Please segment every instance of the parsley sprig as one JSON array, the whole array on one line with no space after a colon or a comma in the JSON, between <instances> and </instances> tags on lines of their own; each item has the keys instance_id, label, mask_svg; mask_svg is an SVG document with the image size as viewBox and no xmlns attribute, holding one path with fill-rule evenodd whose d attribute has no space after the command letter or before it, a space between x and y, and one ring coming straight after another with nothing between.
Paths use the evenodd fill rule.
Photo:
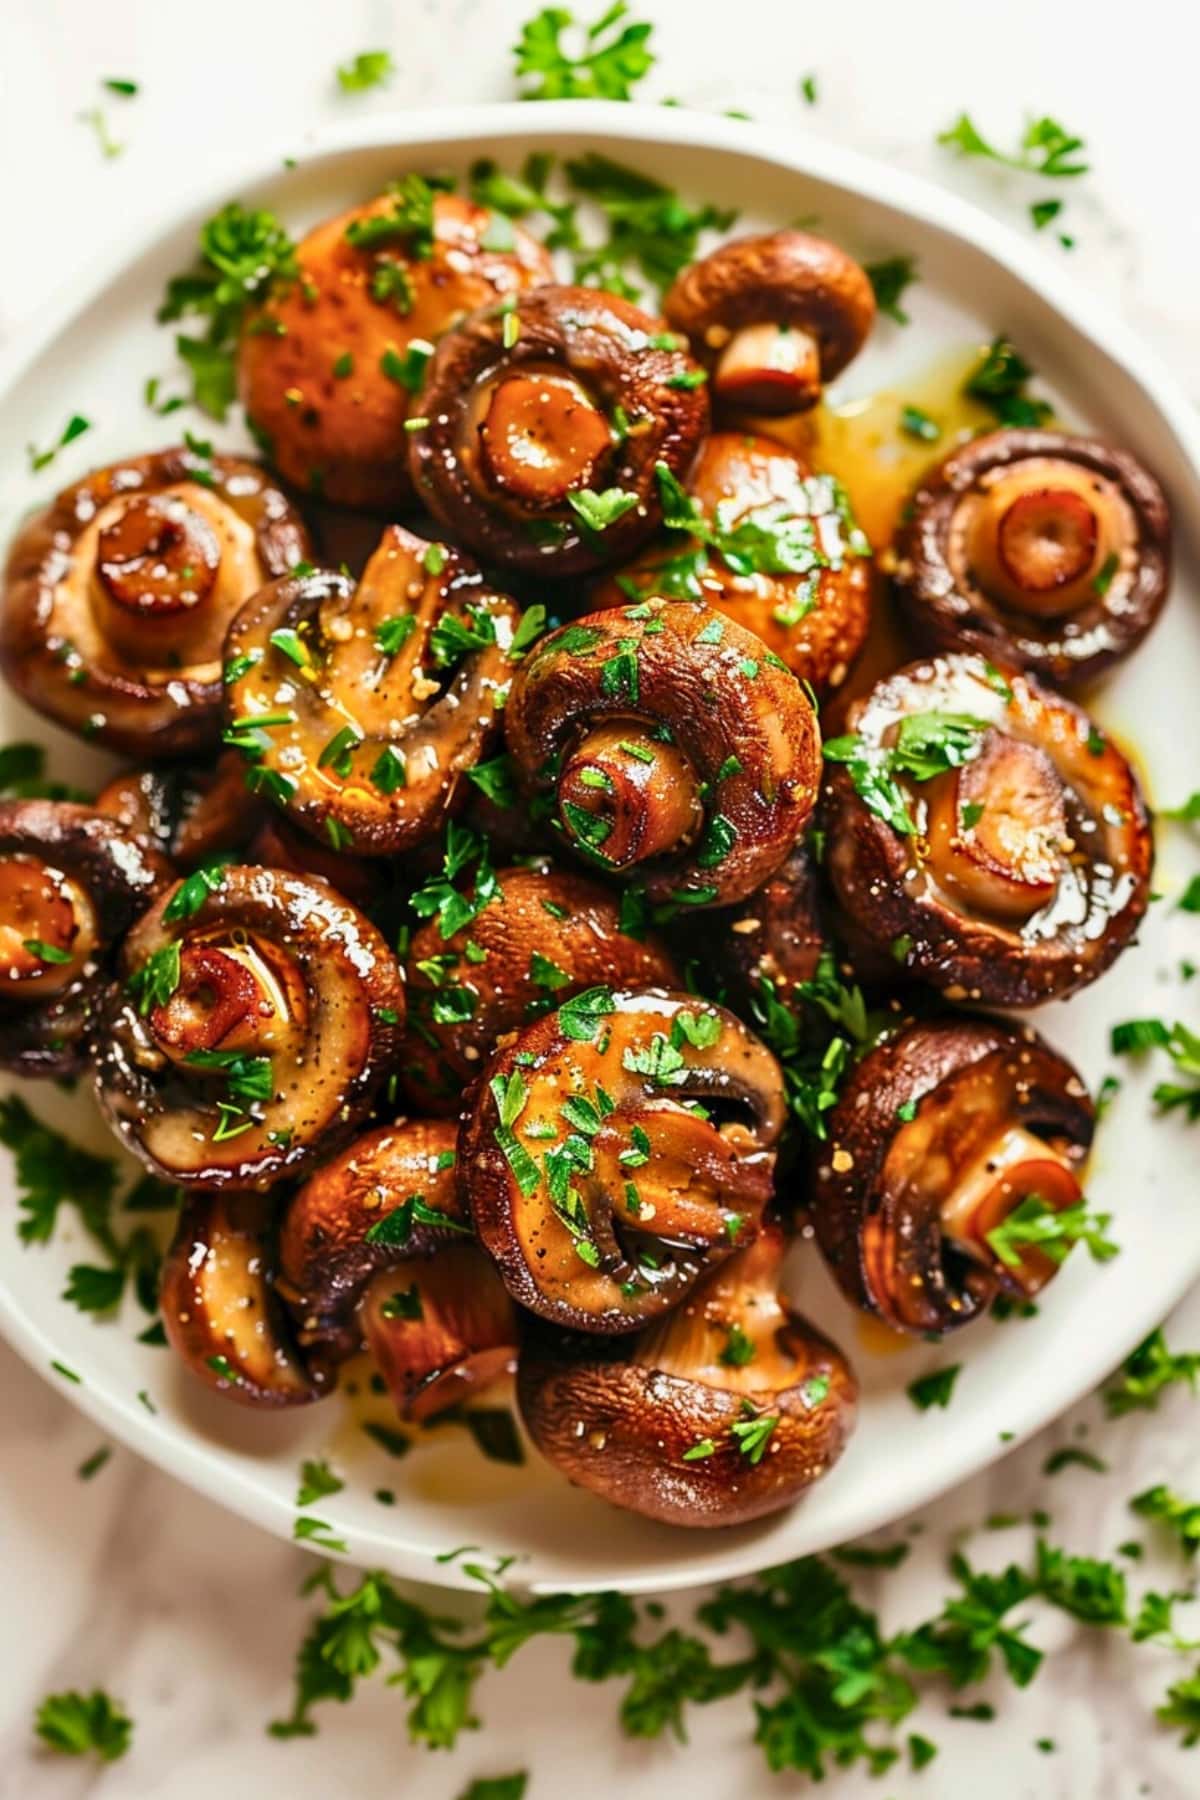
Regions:
<instances>
[{"instance_id":1,"label":"parsley sprig","mask_svg":"<svg viewBox=\"0 0 1200 1800\"><path fill-rule=\"evenodd\" d=\"M518 79L525 82L520 97L527 100L590 98L630 100L633 88L648 74L656 59L648 44L654 28L650 23L629 22L626 0L616 0L594 22L583 27L569 10L550 6L525 23L513 51ZM583 33L579 54L572 54L562 41L566 32Z\"/></svg>"},{"instance_id":2,"label":"parsley sprig","mask_svg":"<svg viewBox=\"0 0 1200 1800\"><path fill-rule=\"evenodd\" d=\"M827 740L823 748L825 760L845 766L855 789L867 809L901 835L915 836L917 828L908 809L908 796L898 777L924 782L972 760L978 754L982 735L988 729L987 721L968 714L925 712L906 716L900 724L894 745L874 746L855 733Z\"/></svg>"}]
</instances>

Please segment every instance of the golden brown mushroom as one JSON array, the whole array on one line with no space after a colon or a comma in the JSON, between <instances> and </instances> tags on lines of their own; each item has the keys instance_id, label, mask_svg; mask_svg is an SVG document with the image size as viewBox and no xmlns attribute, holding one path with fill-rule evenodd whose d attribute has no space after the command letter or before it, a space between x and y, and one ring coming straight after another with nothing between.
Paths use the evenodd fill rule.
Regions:
<instances>
[{"instance_id":1,"label":"golden brown mushroom","mask_svg":"<svg viewBox=\"0 0 1200 1800\"><path fill-rule=\"evenodd\" d=\"M112 779L96 797L96 809L111 817L141 842L161 852L180 868L187 869L223 853L243 848L257 831L267 809L264 802L248 791L245 784L243 758L230 750L220 755L210 769L180 764L128 771ZM269 856L251 858L270 863Z\"/></svg>"},{"instance_id":2,"label":"golden brown mushroom","mask_svg":"<svg viewBox=\"0 0 1200 1800\"><path fill-rule=\"evenodd\" d=\"M433 191L420 177L408 176L375 201L321 223L303 239L296 250L296 274L281 281L248 323L239 348L239 385L245 408L282 475L300 489L347 506L385 512L410 500L405 426L435 342L449 326L474 309L554 277L549 255L522 227L460 196Z\"/></svg>"},{"instance_id":3,"label":"golden brown mushroom","mask_svg":"<svg viewBox=\"0 0 1200 1800\"><path fill-rule=\"evenodd\" d=\"M793 1310L777 1291L785 1241L777 1226L768 1226L757 1239L700 1282L678 1308L629 1343L535 1333L522 1351L517 1388L524 1422L541 1453L570 1480L629 1510L668 1524L708 1528L744 1523L793 1503L837 1462L854 1426L858 1384L841 1353Z\"/></svg>"},{"instance_id":4,"label":"golden brown mushroom","mask_svg":"<svg viewBox=\"0 0 1200 1800\"><path fill-rule=\"evenodd\" d=\"M780 1068L765 1047L731 1014L683 995L618 993L597 987L508 1038L484 1068L463 1123L458 1164L478 1233L515 1300L555 1324L603 1333L629 1331L678 1303L704 1269L753 1237L771 1192L776 1143L785 1120Z\"/></svg>"},{"instance_id":5,"label":"golden brown mushroom","mask_svg":"<svg viewBox=\"0 0 1200 1800\"><path fill-rule=\"evenodd\" d=\"M343 575L323 570L289 578L265 588L244 606L230 629L227 645L227 742L244 751L250 784L282 806L291 818L338 850L379 856L409 849L436 833L499 730L499 714L512 673L514 637L520 616L515 604L489 587L469 559L440 544L427 543L398 526L387 527L357 586Z\"/></svg>"},{"instance_id":6,"label":"golden brown mushroom","mask_svg":"<svg viewBox=\"0 0 1200 1800\"><path fill-rule=\"evenodd\" d=\"M669 323L687 336L697 357L710 369L714 403L765 414L785 414L806 411L819 401L823 386L834 380L859 351L874 322L876 307L871 283L861 266L834 244L794 229L729 241L681 272L664 299L663 310Z\"/></svg>"},{"instance_id":7,"label":"golden brown mushroom","mask_svg":"<svg viewBox=\"0 0 1200 1800\"><path fill-rule=\"evenodd\" d=\"M1148 904L1153 845L1142 797L1131 766L1081 709L1017 671L970 656L945 656L909 665L887 677L848 710L849 734L826 743L826 866L837 902L860 934L913 975L955 998L1019 1007L1067 996L1101 975L1131 938Z\"/></svg>"},{"instance_id":8,"label":"golden brown mushroom","mask_svg":"<svg viewBox=\"0 0 1200 1800\"><path fill-rule=\"evenodd\" d=\"M1082 1205L1079 1172L1091 1143L1095 1114L1085 1085L1073 1067L1032 1032L985 1018L964 1017L912 1023L860 1060L832 1114L816 1172L812 1206L818 1241L841 1288L856 1305L913 1334L945 1333L977 1318L998 1294L1027 1297L1050 1279L1073 1239L1050 1240L1051 1255L1039 1246L1039 1221ZM1022 1235L1022 1219L1035 1221Z\"/></svg>"},{"instance_id":9,"label":"golden brown mushroom","mask_svg":"<svg viewBox=\"0 0 1200 1800\"><path fill-rule=\"evenodd\" d=\"M309 556L308 532L289 501L260 466L241 458L181 449L126 460L94 472L64 491L21 529L9 554L0 622L0 666L12 686L36 709L70 729L132 755L185 756L213 746L220 734L221 649L229 621L247 597Z\"/></svg>"},{"instance_id":10,"label":"golden brown mushroom","mask_svg":"<svg viewBox=\"0 0 1200 1800\"><path fill-rule=\"evenodd\" d=\"M955 450L921 483L898 544L897 592L903 617L923 646L933 650L970 650L1058 683L1086 680L1130 652L1151 629L1166 599L1170 578L1171 532L1168 504L1155 478L1130 454L1094 440L1049 430L1009 429L982 436Z\"/></svg>"},{"instance_id":11,"label":"golden brown mushroom","mask_svg":"<svg viewBox=\"0 0 1200 1800\"><path fill-rule=\"evenodd\" d=\"M817 779L819 738L813 707L792 675L749 631L701 604L654 601L593 613L544 637L519 669L505 714L505 733L520 779L535 806L553 805L563 842L598 869L634 874L652 903L695 907L732 904L753 891L785 860L809 818Z\"/></svg>"},{"instance_id":12,"label":"golden brown mushroom","mask_svg":"<svg viewBox=\"0 0 1200 1800\"><path fill-rule=\"evenodd\" d=\"M180 883L144 916L123 943L119 972L124 986L114 993L97 1035L95 1078L100 1107L117 1135L156 1174L186 1187L264 1189L340 1145L362 1119L398 1050L405 1012L402 975L380 932L350 904L319 879L258 867L232 866L221 870L214 886Z\"/></svg>"}]
</instances>

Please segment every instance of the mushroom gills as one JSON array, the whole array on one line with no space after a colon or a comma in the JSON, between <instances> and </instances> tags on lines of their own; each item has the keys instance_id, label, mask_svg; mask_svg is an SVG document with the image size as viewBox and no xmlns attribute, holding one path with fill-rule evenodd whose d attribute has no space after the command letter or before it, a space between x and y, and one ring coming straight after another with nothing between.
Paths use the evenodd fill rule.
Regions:
<instances>
[{"instance_id":1,"label":"mushroom gills","mask_svg":"<svg viewBox=\"0 0 1200 1800\"><path fill-rule=\"evenodd\" d=\"M374 1278L363 1299L360 1315L366 1342L401 1419L420 1422L476 1396L516 1367L518 1334L515 1308L492 1263L475 1245L448 1245L431 1256L400 1261Z\"/></svg>"}]
</instances>

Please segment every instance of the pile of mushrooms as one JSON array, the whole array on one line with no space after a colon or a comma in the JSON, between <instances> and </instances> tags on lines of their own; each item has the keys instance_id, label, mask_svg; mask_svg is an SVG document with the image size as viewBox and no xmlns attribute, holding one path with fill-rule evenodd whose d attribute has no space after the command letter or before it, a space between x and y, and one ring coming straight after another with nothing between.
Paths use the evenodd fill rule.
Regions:
<instances>
[{"instance_id":1,"label":"pile of mushrooms","mask_svg":"<svg viewBox=\"0 0 1200 1800\"><path fill-rule=\"evenodd\" d=\"M266 1410L325 1400L366 1354L401 1420L414 1430L511 1384L529 1440L573 1484L658 1522L708 1528L746 1523L792 1503L836 1464L854 1426L857 1386L849 1361L789 1303L786 1262L805 1219L845 1299L903 1334L937 1337L1051 1281L1065 1253L1014 1227L1077 1212L1096 1112L1078 1073L1031 1028L983 1012L1065 998L1099 977L1131 940L1149 899L1151 827L1131 763L1060 686L1108 666L1144 637L1167 595L1171 528L1160 488L1128 453L1057 430L998 431L955 446L918 486L895 546L869 545L840 482L797 450L796 428L853 360L875 321L870 280L844 249L796 230L731 240L681 271L656 315L603 288L569 286L528 228L415 175L311 231L247 311L238 351L240 392L264 461L189 447L122 459L71 484L18 532L0 599L0 666L18 693L62 727L125 755L92 804L29 795L0 801L0 1065L24 1076L89 1076L117 1139L182 1198L160 1285L164 1330L181 1363L218 1396ZM887 547L909 654L829 714L867 640ZM291 491L373 516L374 549L353 570L322 554ZM795 1099L811 1068L827 1081L819 1106Z\"/></svg>"}]
</instances>

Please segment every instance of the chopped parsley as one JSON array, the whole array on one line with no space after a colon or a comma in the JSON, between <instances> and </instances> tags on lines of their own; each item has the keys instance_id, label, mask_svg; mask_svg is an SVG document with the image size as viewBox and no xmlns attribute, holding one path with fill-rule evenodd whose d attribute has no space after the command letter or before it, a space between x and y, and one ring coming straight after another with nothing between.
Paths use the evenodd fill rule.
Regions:
<instances>
[{"instance_id":1,"label":"chopped parsley","mask_svg":"<svg viewBox=\"0 0 1200 1800\"><path fill-rule=\"evenodd\" d=\"M1045 116L1029 122L1015 151L1005 152L998 149L982 135L965 111L944 131L938 135L937 142L964 157L984 159L1045 178L1074 178L1087 173L1090 165L1081 158L1087 147L1083 139L1070 133L1056 120Z\"/></svg>"},{"instance_id":2,"label":"chopped parsley","mask_svg":"<svg viewBox=\"0 0 1200 1800\"><path fill-rule=\"evenodd\" d=\"M336 68L336 78L338 86L343 93L350 94L361 92L387 84L395 71L395 66L390 52L384 50L363 51Z\"/></svg>"},{"instance_id":3,"label":"chopped parsley","mask_svg":"<svg viewBox=\"0 0 1200 1800\"><path fill-rule=\"evenodd\" d=\"M866 264L864 270L871 284L879 311L903 327L910 322L909 315L902 309L901 302L908 288L918 280L916 258L899 255L893 257Z\"/></svg>"},{"instance_id":4,"label":"chopped parsley","mask_svg":"<svg viewBox=\"0 0 1200 1800\"><path fill-rule=\"evenodd\" d=\"M1053 415L1053 408L1046 402L1029 397L1024 390L1034 373L1007 338L1001 336L996 338L964 382L964 393L987 408L1001 426L1026 428L1043 426Z\"/></svg>"},{"instance_id":5,"label":"chopped parsley","mask_svg":"<svg viewBox=\"0 0 1200 1800\"><path fill-rule=\"evenodd\" d=\"M91 422L82 415L74 414L68 419L58 439L50 448L40 451L32 444L26 447L31 472L38 472L53 463L59 452L91 428Z\"/></svg>"},{"instance_id":6,"label":"chopped parsley","mask_svg":"<svg viewBox=\"0 0 1200 1800\"><path fill-rule=\"evenodd\" d=\"M134 1727L132 1719L103 1690L95 1689L87 1695L71 1690L48 1696L38 1707L34 1721L34 1731L51 1750L73 1756L95 1755L103 1762L114 1762L126 1754L130 1747Z\"/></svg>"},{"instance_id":7,"label":"chopped parsley","mask_svg":"<svg viewBox=\"0 0 1200 1800\"><path fill-rule=\"evenodd\" d=\"M630 100L633 88L644 79L656 61L649 42L654 29L650 23L629 22L626 0L617 0L588 25L582 26L583 44L575 56L562 43L563 32L576 27L575 15L563 8L550 6L525 23L513 52L521 99L538 100L591 98Z\"/></svg>"},{"instance_id":8,"label":"chopped parsley","mask_svg":"<svg viewBox=\"0 0 1200 1800\"><path fill-rule=\"evenodd\" d=\"M948 1408L962 1365L950 1365L915 1380L908 1385L906 1391L911 1401L919 1410L926 1411L933 1407Z\"/></svg>"},{"instance_id":9,"label":"chopped parsley","mask_svg":"<svg viewBox=\"0 0 1200 1800\"><path fill-rule=\"evenodd\" d=\"M1104 1235L1112 1215L1090 1213L1084 1200L1064 1209L1053 1209L1034 1193L1023 1198L1001 1223L986 1234L986 1241L1000 1261L1010 1268L1020 1268L1023 1250L1034 1249L1057 1264L1062 1263L1076 1243L1084 1242L1094 1260L1105 1263L1118 1253L1119 1247Z\"/></svg>"}]
</instances>

